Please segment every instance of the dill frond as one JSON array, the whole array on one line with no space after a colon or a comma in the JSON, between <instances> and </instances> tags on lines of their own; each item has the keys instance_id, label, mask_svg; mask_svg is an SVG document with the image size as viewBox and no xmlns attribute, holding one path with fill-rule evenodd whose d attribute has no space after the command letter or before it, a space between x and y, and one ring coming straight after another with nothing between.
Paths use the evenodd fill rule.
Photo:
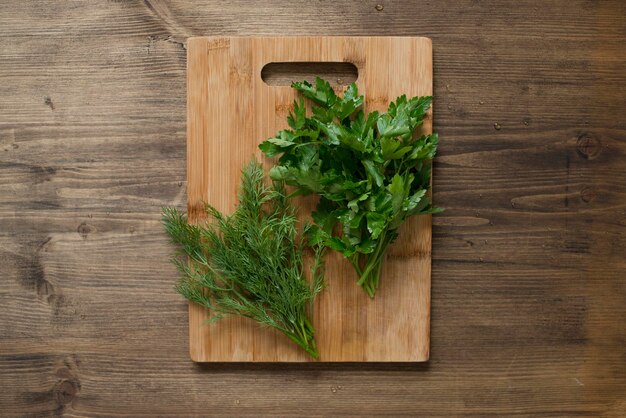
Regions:
<instances>
[{"instance_id":1,"label":"dill frond","mask_svg":"<svg viewBox=\"0 0 626 418\"><path fill-rule=\"evenodd\" d=\"M178 249L172 260L181 274L175 289L187 299L208 309L211 313L210 323L227 316L242 316L279 330L314 358L319 357L314 337L314 329L310 320L315 297L323 288L323 247L314 247L310 284L304 272L304 252L307 247L304 238L298 238L296 211L287 197L282 183L266 184L262 167L258 162L253 161L242 170L238 207L231 215L224 215L210 205L206 206L207 221L190 226L186 215L173 208L163 208L163 223L166 231Z\"/></svg>"}]
</instances>

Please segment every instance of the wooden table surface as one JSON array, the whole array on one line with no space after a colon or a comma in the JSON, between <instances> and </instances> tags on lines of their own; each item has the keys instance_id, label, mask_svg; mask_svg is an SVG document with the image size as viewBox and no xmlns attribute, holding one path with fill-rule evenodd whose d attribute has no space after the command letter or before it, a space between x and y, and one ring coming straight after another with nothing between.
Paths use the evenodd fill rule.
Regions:
<instances>
[{"instance_id":1,"label":"wooden table surface","mask_svg":"<svg viewBox=\"0 0 626 418\"><path fill-rule=\"evenodd\" d=\"M234 415L499 415L626 416L626 1L515 1L510 8L500 1L269 1L111 0L43 1L0 1L0 415L147 416ZM427 364L215 364L197 365L188 359L187 304L172 288L177 273L167 260L170 249L159 222L160 206L185 204L185 39L193 35L276 35L424 35L433 39L435 92L434 127L442 139L434 173L434 201L448 211L434 218L431 359Z\"/></svg>"}]
</instances>

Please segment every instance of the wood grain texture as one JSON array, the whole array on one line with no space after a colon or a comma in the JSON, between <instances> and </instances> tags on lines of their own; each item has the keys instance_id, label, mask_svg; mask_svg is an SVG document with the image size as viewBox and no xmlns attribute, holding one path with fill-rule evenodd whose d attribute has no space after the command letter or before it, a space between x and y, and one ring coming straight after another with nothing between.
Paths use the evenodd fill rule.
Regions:
<instances>
[{"instance_id":1,"label":"wood grain texture","mask_svg":"<svg viewBox=\"0 0 626 418\"><path fill-rule=\"evenodd\" d=\"M296 95L290 86L269 86L261 79L262 70L268 64L278 62L351 62L358 68L357 86L365 98L365 111L386 111L390 101L402 94L413 96L432 95L432 45L430 39L418 37L197 37L188 39L188 119L187 157L188 207L191 222L203 220L205 201L228 214L236 207L241 168L254 157L271 167L272 162L264 158L258 147L259 143L288 127L286 119ZM319 361L424 361L428 359L429 343L431 250L431 215L413 219L401 229L399 238L390 249L377 296L373 301L356 284L356 277L349 263L338 254L329 254L326 258L326 290L316 301L313 318L320 355ZM244 318L229 318L207 327L208 311L197 304L189 304L190 353L195 362L219 361L292 362L311 361L310 357L279 332L260 327L257 323ZM314 203L309 197L296 203L303 218L308 219ZM421 133L432 133L432 111L421 126Z\"/></svg>"},{"instance_id":2,"label":"wood grain texture","mask_svg":"<svg viewBox=\"0 0 626 418\"><path fill-rule=\"evenodd\" d=\"M0 1L0 414L4 416L356 416L585 416L624 417L626 408L626 164L626 4L622 1L519 0L513 5L497 1L264 1L73 1ZM434 95L433 128L443 139L434 169L434 200L448 210L433 219L431 335L430 361L416 364L194 364L189 358L186 303L172 290L176 272L167 260L171 250L159 224L160 205L185 206L186 112L185 100L186 37L197 35L423 35L433 40Z\"/></svg>"}]
</instances>

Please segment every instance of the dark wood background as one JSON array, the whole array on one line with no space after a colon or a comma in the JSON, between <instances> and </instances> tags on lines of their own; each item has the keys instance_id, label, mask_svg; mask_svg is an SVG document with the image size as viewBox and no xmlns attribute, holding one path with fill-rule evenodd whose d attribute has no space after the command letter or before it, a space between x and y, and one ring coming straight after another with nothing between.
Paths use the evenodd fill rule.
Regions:
<instances>
[{"instance_id":1,"label":"dark wood background","mask_svg":"<svg viewBox=\"0 0 626 418\"><path fill-rule=\"evenodd\" d=\"M0 415L274 415L577 415L626 416L626 2L620 1L488 1L263 1L103 0L61 1L0 1ZM167 260L170 250L159 222L160 206L185 204L185 40L189 35L240 35L281 34L422 35L433 38L435 86L434 125L442 139L434 175L434 201L448 210L434 219L431 361L426 364L324 364L284 365L193 364L188 355L186 303L172 289L177 273Z\"/></svg>"}]
</instances>

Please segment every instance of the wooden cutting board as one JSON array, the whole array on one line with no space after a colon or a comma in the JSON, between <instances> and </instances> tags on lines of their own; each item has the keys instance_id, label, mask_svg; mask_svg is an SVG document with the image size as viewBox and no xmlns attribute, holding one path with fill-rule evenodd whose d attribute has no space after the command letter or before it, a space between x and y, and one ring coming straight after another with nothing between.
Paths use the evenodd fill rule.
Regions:
<instances>
[{"instance_id":1,"label":"wooden cutting board","mask_svg":"<svg viewBox=\"0 0 626 418\"><path fill-rule=\"evenodd\" d=\"M268 167L272 164L258 151L257 144L287 127L286 118L295 96L292 87L267 85L261 77L262 67L271 62L350 62L358 68L358 90L365 95L365 110L386 110L389 102L402 94L409 96L432 94L432 43L428 38L411 37L197 37L188 40L188 132L187 151L188 173L188 209L191 222L197 222L202 215L202 202L209 202L220 210L231 212L235 207L241 167L254 155ZM319 297L313 316L321 362L353 361L405 362L426 361L429 356L430 286L431 266L431 216L413 217L402 227L399 238L389 250L379 290L372 301L358 285L351 266L339 254L330 253L326 259L327 288ZM190 352L192 360L202 362L295 362L312 361L305 353L280 333L260 327L248 319L229 318L210 325L204 324L208 312L194 304L189 305ZM301 214L306 217L312 207L312 201L300 200ZM423 133L431 133L432 116L424 121Z\"/></svg>"}]
</instances>

